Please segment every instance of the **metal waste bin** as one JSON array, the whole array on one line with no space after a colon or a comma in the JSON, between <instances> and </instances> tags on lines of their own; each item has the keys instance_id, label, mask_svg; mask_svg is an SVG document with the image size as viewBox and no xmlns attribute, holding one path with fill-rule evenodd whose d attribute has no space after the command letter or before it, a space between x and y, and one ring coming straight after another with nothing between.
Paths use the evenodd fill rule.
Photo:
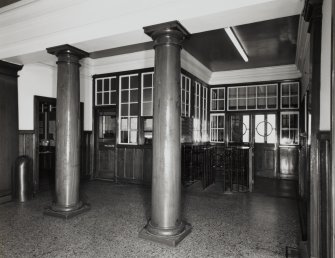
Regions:
<instances>
[{"instance_id":1,"label":"metal waste bin","mask_svg":"<svg viewBox=\"0 0 335 258\"><path fill-rule=\"evenodd\" d=\"M32 172L30 168L30 158L27 156L21 156L17 158L15 166L14 185L14 198L19 202L25 202L30 199L31 199L33 195L32 186Z\"/></svg>"}]
</instances>

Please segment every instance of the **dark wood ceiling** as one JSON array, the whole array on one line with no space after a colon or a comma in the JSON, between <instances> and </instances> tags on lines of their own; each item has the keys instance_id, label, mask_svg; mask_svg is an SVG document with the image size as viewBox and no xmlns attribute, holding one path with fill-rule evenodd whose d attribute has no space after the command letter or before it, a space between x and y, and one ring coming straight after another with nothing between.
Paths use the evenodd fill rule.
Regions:
<instances>
[{"instance_id":1,"label":"dark wood ceiling","mask_svg":"<svg viewBox=\"0 0 335 258\"><path fill-rule=\"evenodd\" d=\"M184 49L192 55L212 71L223 71L273 66L291 64L295 63L296 44L299 20L299 15L292 16L233 27L234 31L246 52L249 58L249 62L244 61L229 38L224 29L221 29L193 34L183 44ZM104 50L91 53L91 58L98 58L115 55L129 53L150 49L152 48L152 42L143 43L117 48Z\"/></svg>"},{"instance_id":2,"label":"dark wood ceiling","mask_svg":"<svg viewBox=\"0 0 335 258\"><path fill-rule=\"evenodd\" d=\"M293 64L295 61L296 46L299 16L287 17L238 26L233 28L238 38L246 52L249 58L249 62L244 61L229 38L224 29L215 30L201 33L193 34L190 39L185 41L184 48L191 54L212 71L222 71L272 66L289 64Z\"/></svg>"},{"instance_id":3,"label":"dark wood ceiling","mask_svg":"<svg viewBox=\"0 0 335 258\"><path fill-rule=\"evenodd\" d=\"M1 0L0 3L0 8L5 7L5 6L21 1L19 0Z\"/></svg>"}]
</instances>

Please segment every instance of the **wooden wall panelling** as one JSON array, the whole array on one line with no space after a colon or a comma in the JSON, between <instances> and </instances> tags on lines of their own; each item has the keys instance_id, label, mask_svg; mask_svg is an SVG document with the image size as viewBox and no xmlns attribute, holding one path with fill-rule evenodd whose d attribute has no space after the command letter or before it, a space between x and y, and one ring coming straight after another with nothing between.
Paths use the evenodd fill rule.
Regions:
<instances>
[{"instance_id":1,"label":"wooden wall panelling","mask_svg":"<svg viewBox=\"0 0 335 258\"><path fill-rule=\"evenodd\" d=\"M319 144L320 167L321 197L321 241L320 239L321 245L321 257L330 257L331 230L331 213L330 209L331 205L330 201L331 195L331 136L329 131L323 131L318 134Z\"/></svg>"},{"instance_id":2,"label":"wooden wall panelling","mask_svg":"<svg viewBox=\"0 0 335 258\"><path fill-rule=\"evenodd\" d=\"M17 72L22 69L22 66L16 65L2 61L0 61L0 137L0 147L1 151L0 160L0 203L11 200L12 186L12 175L15 162L18 156L18 99L17 76Z\"/></svg>"},{"instance_id":3,"label":"wooden wall panelling","mask_svg":"<svg viewBox=\"0 0 335 258\"><path fill-rule=\"evenodd\" d=\"M295 146L282 146L278 149L280 149L280 178L287 179L296 179L298 178L299 164L299 147Z\"/></svg>"},{"instance_id":4,"label":"wooden wall panelling","mask_svg":"<svg viewBox=\"0 0 335 258\"><path fill-rule=\"evenodd\" d=\"M35 194L38 190L39 179L36 167L36 156L35 131L33 130L20 130L19 133L19 156L20 156L24 155L29 157L30 159L30 169L32 170L33 180L33 190Z\"/></svg>"}]
</instances>

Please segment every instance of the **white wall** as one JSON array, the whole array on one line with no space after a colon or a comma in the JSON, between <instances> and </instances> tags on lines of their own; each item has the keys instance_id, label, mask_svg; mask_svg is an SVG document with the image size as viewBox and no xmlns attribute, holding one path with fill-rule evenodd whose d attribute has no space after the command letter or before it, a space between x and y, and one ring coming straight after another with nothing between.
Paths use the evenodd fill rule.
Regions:
<instances>
[{"instance_id":1,"label":"white wall","mask_svg":"<svg viewBox=\"0 0 335 258\"><path fill-rule=\"evenodd\" d=\"M57 93L57 70L55 66L39 63L31 64L24 65L23 69L19 73L18 83L19 117L19 130L34 130L34 96L52 97L56 99ZM81 94L80 98L83 103L84 101L84 130L92 130L92 102L91 79L89 69L85 64L81 68L80 84L81 86Z\"/></svg>"},{"instance_id":2,"label":"white wall","mask_svg":"<svg viewBox=\"0 0 335 258\"><path fill-rule=\"evenodd\" d=\"M324 0L323 5L323 11L322 26L321 49L321 76L320 85L321 83L320 92L320 130L331 130L330 120L331 122L331 104L330 100L331 86L331 9L332 11L331 4L331 0Z\"/></svg>"},{"instance_id":3,"label":"white wall","mask_svg":"<svg viewBox=\"0 0 335 258\"><path fill-rule=\"evenodd\" d=\"M56 70L54 67L43 64L31 64L27 65L24 65L23 69L19 72L18 85L19 117L19 130L34 130L34 96L56 97L56 87L57 75Z\"/></svg>"}]
</instances>

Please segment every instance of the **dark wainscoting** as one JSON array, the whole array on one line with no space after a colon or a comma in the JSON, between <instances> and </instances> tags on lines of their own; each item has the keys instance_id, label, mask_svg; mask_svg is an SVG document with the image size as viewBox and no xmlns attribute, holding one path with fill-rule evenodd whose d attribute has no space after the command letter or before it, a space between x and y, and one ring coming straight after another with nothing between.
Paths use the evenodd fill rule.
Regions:
<instances>
[{"instance_id":1,"label":"dark wainscoting","mask_svg":"<svg viewBox=\"0 0 335 258\"><path fill-rule=\"evenodd\" d=\"M92 179L93 175L93 171L94 149L94 140L92 131L83 131L83 133L81 139L81 168L80 166L81 174L81 178L84 179Z\"/></svg>"},{"instance_id":2,"label":"dark wainscoting","mask_svg":"<svg viewBox=\"0 0 335 258\"><path fill-rule=\"evenodd\" d=\"M330 253L331 233L331 131L320 131L318 135L319 149L319 156L320 164L319 168L321 185L321 210L320 222L321 230L320 238L321 248L321 257L331 257L329 251Z\"/></svg>"},{"instance_id":3,"label":"dark wainscoting","mask_svg":"<svg viewBox=\"0 0 335 258\"><path fill-rule=\"evenodd\" d=\"M298 179L299 163L299 146L280 146L279 150L280 152L280 178L285 179Z\"/></svg>"},{"instance_id":4,"label":"dark wainscoting","mask_svg":"<svg viewBox=\"0 0 335 258\"><path fill-rule=\"evenodd\" d=\"M19 156L23 155L28 156L31 160L31 167L33 175L33 185L34 193L38 192L39 179L36 166L36 143L35 134L34 130L20 130L19 133Z\"/></svg>"},{"instance_id":5,"label":"dark wainscoting","mask_svg":"<svg viewBox=\"0 0 335 258\"><path fill-rule=\"evenodd\" d=\"M35 134L34 130L19 130L19 156L24 155L28 156L31 160L33 175L34 193L37 193L39 189L39 178L38 167L36 161L36 157L38 150L36 147L37 142L35 138ZM94 152L93 143L93 136L92 131L84 131L82 135L81 146L81 179L90 179L93 174L93 156Z\"/></svg>"},{"instance_id":6,"label":"dark wainscoting","mask_svg":"<svg viewBox=\"0 0 335 258\"><path fill-rule=\"evenodd\" d=\"M125 147L117 146L117 168L116 179L117 181L133 183L146 184L150 184L152 175L152 147L150 146L132 147L129 146Z\"/></svg>"}]
</instances>

